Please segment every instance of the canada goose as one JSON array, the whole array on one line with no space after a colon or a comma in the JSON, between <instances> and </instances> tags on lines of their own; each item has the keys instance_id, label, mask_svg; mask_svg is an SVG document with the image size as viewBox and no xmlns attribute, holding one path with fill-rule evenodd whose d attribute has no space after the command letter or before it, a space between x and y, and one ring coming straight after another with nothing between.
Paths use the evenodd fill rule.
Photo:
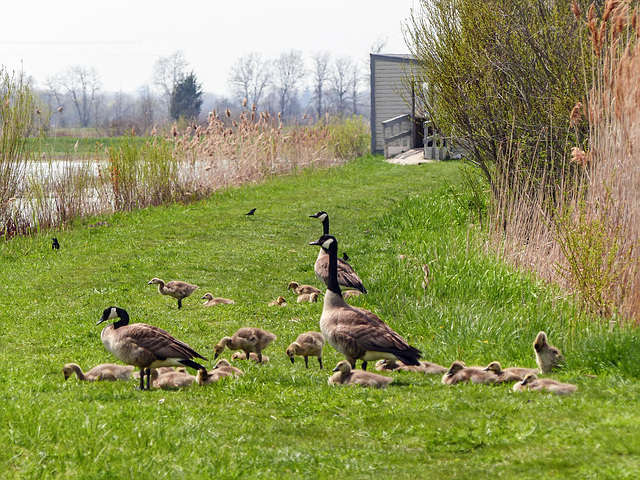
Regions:
<instances>
[{"instance_id":1,"label":"canada goose","mask_svg":"<svg viewBox=\"0 0 640 480\"><path fill-rule=\"evenodd\" d=\"M166 366L186 366L199 370L203 367L191 359L195 358L206 359L185 343L175 338L161 328L142 323L129 324L129 315L124 309L113 306L106 308L97 324L117 318L121 319L103 328L101 338L105 348L117 358L127 364L139 367L141 372L140 379L140 389L144 391L144 379L145 373L147 378L147 391L150 387L151 369Z\"/></svg>"},{"instance_id":2,"label":"canada goose","mask_svg":"<svg viewBox=\"0 0 640 480\"><path fill-rule=\"evenodd\" d=\"M247 327L237 330L232 337L223 337L218 344L214 346L215 358L219 356L226 347L230 350L241 350L245 352L245 360L250 358L250 352L255 352L259 359L258 363L262 363L262 351L273 341L278 337L272 333L255 327Z\"/></svg>"},{"instance_id":3,"label":"canada goose","mask_svg":"<svg viewBox=\"0 0 640 480\"><path fill-rule=\"evenodd\" d=\"M346 300L352 297L357 297L363 294L361 292L357 290L346 290L344 291L343 292L343 298Z\"/></svg>"},{"instance_id":4,"label":"canada goose","mask_svg":"<svg viewBox=\"0 0 640 480\"><path fill-rule=\"evenodd\" d=\"M387 371L400 370L416 372L427 374L444 374L449 370L445 367L434 363L424 361L420 361L420 365L405 365L404 363L390 359L384 359L377 362L375 368L380 371Z\"/></svg>"},{"instance_id":5,"label":"canada goose","mask_svg":"<svg viewBox=\"0 0 640 480\"><path fill-rule=\"evenodd\" d=\"M529 368L519 367L510 367L502 370L501 364L495 360L489 364L484 370L492 372L498 376L498 381L495 383L505 383L521 381L529 374L534 374L538 372L538 370Z\"/></svg>"},{"instance_id":6,"label":"canada goose","mask_svg":"<svg viewBox=\"0 0 640 480\"><path fill-rule=\"evenodd\" d=\"M308 356L314 356L318 358L320 369L323 369L322 360L322 353L325 341L323 334L319 332L310 331L301 334L297 337L296 341L290 344L286 351L287 356L290 358L292 365L294 362L295 356L303 356L304 358L306 368L308 368Z\"/></svg>"},{"instance_id":7,"label":"canada goose","mask_svg":"<svg viewBox=\"0 0 640 480\"><path fill-rule=\"evenodd\" d=\"M367 387L382 388L386 388L393 380L394 378L360 370L352 370L350 363L344 360L337 364L337 365L333 370L335 373L329 378L328 383L330 385L340 385L355 384Z\"/></svg>"},{"instance_id":8,"label":"canada goose","mask_svg":"<svg viewBox=\"0 0 640 480\"><path fill-rule=\"evenodd\" d=\"M294 281L293 281L288 284L288 289L293 290L294 293L298 295L315 293L319 295L322 294L322 290L310 285L301 285Z\"/></svg>"},{"instance_id":9,"label":"canada goose","mask_svg":"<svg viewBox=\"0 0 640 480\"><path fill-rule=\"evenodd\" d=\"M219 297L213 297L212 293L207 293L200 299L206 299L207 301L203 303L203 306L207 307L222 304L230 304L232 305L236 303L232 300L227 299Z\"/></svg>"},{"instance_id":10,"label":"canada goose","mask_svg":"<svg viewBox=\"0 0 640 480\"><path fill-rule=\"evenodd\" d=\"M126 366L114 364L103 364L97 365L85 373L82 370L78 364L70 363L63 366L63 374L66 381L74 372L81 381L105 381L128 380L130 379L134 368L133 366Z\"/></svg>"},{"instance_id":11,"label":"canada goose","mask_svg":"<svg viewBox=\"0 0 640 480\"><path fill-rule=\"evenodd\" d=\"M178 309L182 308L182 299L188 297L199 287L182 281L171 281L165 284L165 282L158 278L154 278L148 282L148 285L157 284L159 292L164 295L168 295L178 300Z\"/></svg>"},{"instance_id":12,"label":"canada goose","mask_svg":"<svg viewBox=\"0 0 640 480\"><path fill-rule=\"evenodd\" d=\"M249 212L244 215L248 216L253 216L256 211L256 208L252 208Z\"/></svg>"},{"instance_id":13,"label":"canada goose","mask_svg":"<svg viewBox=\"0 0 640 480\"><path fill-rule=\"evenodd\" d=\"M191 386L196 379L196 377L185 372L177 371L179 370L167 371L161 374L156 368L151 376L153 388L170 389L174 389L183 388Z\"/></svg>"},{"instance_id":14,"label":"canada goose","mask_svg":"<svg viewBox=\"0 0 640 480\"><path fill-rule=\"evenodd\" d=\"M338 283L337 264L337 253L338 243L336 239L329 235L324 235L318 240L309 244L314 245L320 245L323 250L327 252L329 260L329 270L327 290L324 297L323 311L320 320L320 328L329 344L339 352L343 354L354 369L356 359L362 359L362 368L366 370L367 362L375 360L387 358L400 360L407 365L418 365L421 351L410 345L398 334L373 313L367 310L350 306L344 300Z\"/></svg>"},{"instance_id":15,"label":"canada goose","mask_svg":"<svg viewBox=\"0 0 640 480\"><path fill-rule=\"evenodd\" d=\"M564 357L559 349L550 345L547 339L545 332L541 331L537 335L533 345L536 357L536 361L542 374L550 373L555 369L561 367L564 362Z\"/></svg>"},{"instance_id":16,"label":"canada goose","mask_svg":"<svg viewBox=\"0 0 640 480\"><path fill-rule=\"evenodd\" d=\"M566 383L562 383L552 379L545 378L539 379L536 374L528 374L523 381L515 384L513 388L514 391L521 391L526 390L539 391L546 390L558 395L569 395L575 393L579 389L577 385Z\"/></svg>"},{"instance_id":17,"label":"canada goose","mask_svg":"<svg viewBox=\"0 0 640 480\"><path fill-rule=\"evenodd\" d=\"M302 293L304 294L299 294L297 298L297 303L309 302L313 303L317 302L318 297L317 293L314 292L309 294Z\"/></svg>"},{"instance_id":18,"label":"canada goose","mask_svg":"<svg viewBox=\"0 0 640 480\"><path fill-rule=\"evenodd\" d=\"M57 238L52 238L52 249L56 250L60 249L60 245Z\"/></svg>"},{"instance_id":19,"label":"canada goose","mask_svg":"<svg viewBox=\"0 0 640 480\"><path fill-rule=\"evenodd\" d=\"M348 288L355 289L365 294L368 293L360 278L355 272L349 263L342 259L338 258L336 252L337 264L338 284ZM317 276L323 283L328 284L329 270L329 259L327 253L321 248L314 266L314 270ZM321 219L323 225L323 235L329 235L329 222L328 213L321 211L309 217Z\"/></svg>"},{"instance_id":20,"label":"canada goose","mask_svg":"<svg viewBox=\"0 0 640 480\"><path fill-rule=\"evenodd\" d=\"M260 362L256 353L254 352L250 352L250 356L249 360L254 362L259 363L265 364L269 362L269 357L265 355L262 355L262 359ZM243 352L234 352L232 356L232 360L246 360L246 354Z\"/></svg>"},{"instance_id":21,"label":"canada goose","mask_svg":"<svg viewBox=\"0 0 640 480\"><path fill-rule=\"evenodd\" d=\"M287 304L286 300L283 296L279 296L274 300L268 303L268 306L286 306Z\"/></svg>"},{"instance_id":22,"label":"canada goose","mask_svg":"<svg viewBox=\"0 0 640 480\"><path fill-rule=\"evenodd\" d=\"M453 385L459 383L464 383L468 382L489 384L498 382L498 377L496 374L490 371L486 371L481 367L468 367L461 361L454 361L447 373L444 374L442 378L442 383L449 385Z\"/></svg>"}]
</instances>

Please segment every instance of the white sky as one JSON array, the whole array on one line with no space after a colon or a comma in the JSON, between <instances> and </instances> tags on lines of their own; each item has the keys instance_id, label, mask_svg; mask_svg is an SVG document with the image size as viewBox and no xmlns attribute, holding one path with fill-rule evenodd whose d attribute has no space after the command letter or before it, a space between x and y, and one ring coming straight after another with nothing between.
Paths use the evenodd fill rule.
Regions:
<instances>
[{"instance_id":1,"label":"white sky","mask_svg":"<svg viewBox=\"0 0 640 480\"><path fill-rule=\"evenodd\" d=\"M308 60L313 52L329 51L333 57L348 56L367 65L371 45L386 40L385 53L408 53L402 33L402 24L410 15L411 8L418 6L418 0L257 0L211 0L187 2L160 0L112 0L108 3L90 0L33 0L14 4L15 13L5 7L0 32L0 63L10 71L21 71L34 78L38 87L45 87L46 78L63 72L73 65L96 67L105 91L134 92L143 85L152 83L153 66L157 59L181 49L206 93L228 94L228 76L234 60L255 50L268 60L290 49L300 50Z\"/></svg>"}]
</instances>

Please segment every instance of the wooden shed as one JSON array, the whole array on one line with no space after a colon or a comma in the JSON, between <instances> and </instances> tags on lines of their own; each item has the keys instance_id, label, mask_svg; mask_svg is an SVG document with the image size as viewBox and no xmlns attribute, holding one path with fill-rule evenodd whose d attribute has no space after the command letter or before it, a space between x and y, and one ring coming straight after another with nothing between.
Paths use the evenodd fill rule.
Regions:
<instances>
[{"instance_id":1,"label":"wooden shed","mask_svg":"<svg viewBox=\"0 0 640 480\"><path fill-rule=\"evenodd\" d=\"M413 80L412 70L415 60L413 56L406 54L370 54L371 82L371 152L377 154L384 154L387 158L410 149L424 147L424 126L425 120L416 101L416 86Z\"/></svg>"}]
</instances>

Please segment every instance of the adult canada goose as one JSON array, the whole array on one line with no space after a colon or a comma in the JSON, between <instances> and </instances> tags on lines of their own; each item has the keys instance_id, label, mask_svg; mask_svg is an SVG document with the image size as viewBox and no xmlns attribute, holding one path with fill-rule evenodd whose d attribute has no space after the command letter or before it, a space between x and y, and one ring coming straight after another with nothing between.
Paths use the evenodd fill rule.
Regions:
<instances>
[{"instance_id":1,"label":"adult canada goose","mask_svg":"<svg viewBox=\"0 0 640 480\"><path fill-rule=\"evenodd\" d=\"M322 290L310 285L304 285L306 284L301 285L294 281L293 281L288 284L288 289L293 290L294 293L298 295L315 293L319 295L322 294Z\"/></svg>"},{"instance_id":2,"label":"adult canada goose","mask_svg":"<svg viewBox=\"0 0 640 480\"><path fill-rule=\"evenodd\" d=\"M297 337L296 341L290 344L286 351L287 356L290 358L292 365L294 362L295 356L303 356L306 368L308 368L308 356L314 356L318 358L320 369L323 369L322 360L322 355L325 339L321 332L310 331L301 334Z\"/></svg>"},{"instance_id":3,"label":"adult canada goose","mask_svg":"<svg viewBox=\"0 0 640 480\"><path fill-rule=\"evenodd\" d=\"M468 383L466 382L488 384L497 383L498 377L496 374L490 371L486 371L483 367L468 367L461 361L454 361L447 373L444 374L442 378L442 383L449 385L453 385L459 383Z\"/></svg>"},{"instance_id":4,"label":"adult canada goose","mask_svg":"<svg viewBox=\"0 0 640 480\"><path fill-rule=\"evenodd\" d=\"M345 356L354 369L357 358L363 361L362 368L366 370L367 362L385 358L399 360L408 365L418 365L421 351L410 345L398 334L373 313L367 310L350 306L344 301L338 281L337 266L338 241L332 236L324 235L318 240L309 244L318 245L326 252L329 259L329 271L327 289L324 298L323 310L320 320L320 328L329 344Z\"/></svg>"},{"instance_id":5,"label":"adult canada goose","mask_svg":"<svg viewBox=\"0 0 640 480\"><path fill-rule=\"evenodd\" d=\"M416 372L427 374L445 374L448 370L446 367L433 363L425 361L420 361L420 365L405 365L404 363L390 359L384 359L377 362L375 368L380 371L389 371L400 370Z\"/></svg>"},{"instance_id":6,"label":"adult canada goose","mask_svg":"<svg viewBox=\"0 0 640 480\"><path fill-rule=\"evenodd\" d=\"M265 355L262 355L262 360L260 361L256 353L254 352L250 352L250 356L249 360L254 362L259 363L265 364L269 362L269 357ZM246 360L246 354L243 352L234 352L232 356L232 360Z\"/></svg>"},{"instance_id":7,"label":"adult canada goose","mask_svg":"<svg viewBox=\"0 0 640 480\"><path fill-rule=\"evenodd\" d=\"M386 388L393 380L394 378L360 370L353 370L349 362L344 360L339 362L333 370L335 373L329 378L328 383L330 385L342 385L355 384L367 387L382 388Z\"/></svg>"},{"instance_id":8,"label":"adult canada goose","mask_svg":"<svg viewBox=\"0 0 640 480\"><path fill-rule=\"evenodd\" d=\"M185 372L179 371L178 370L168 371L161 373L157 369L153 371L151 377L153 387L164 389L174 389L183 388L191 386L196 379L196 377Z\"/></svg>"},{"instance_id":9,"label":"adult canada goose","mask_svg":"<svg viewBox=\"0 0 640 480\"><path fill-rule=\"evenodd\" d=\"M542 374L550 373L554 370L562 366L564 362L564 357L559 349L550 345L544 331L540 331L537 336L533 344L536 357L536 361Z\"/></svg>"},{"instance_id":10,"label":"adult canada goose","mask_svg":"<svg viewBox=\"0 0 640 480\"><path fill-rule=\"evenodd\" d=\"M85 373L82 370L78 364L70 363L63 366L63 372L65 380L75 373L80 381L106 381L129 380L135 367L113 364L103 364L97 365Z\"/></svg>"},{"instance_id":11,"label":"adult canada goose","mask_svg":"<svg viewBox=\"0 0 640 480\"><path fill-rule=\"evenodd\" d=\"M241 350L245 352L245 357L248 361L250 352L255 352L259 359L258 363L262 363L262 351L273 341L278 337L272 333L255 327L246 327L238 330L234 333L232 337L223 337L218 344L214 345L215 359L219 356L226 347L230 350Z\"/></svg>"},{"instance_id":12,"label":"adult canada goose","mask_svg":"<svg viewBox=\"0 0 640 480\"><path fill-rule=\"evenodd\" d=\"M52 249L56 250L60 249L60 245L57 238L52 238Z\"/></svg>"},{"instance_id":13,"label":"adult canada goose","mask_svg":"<svg viewBox=\"0 0 640 480\"><path fill-rule=\"evenodd\" d=\"M528 374L523 381L515 384L513 388L514 391L521 391L526 390L539 391L546 390L555 394L562 395L569 395L575 393L579 389L577 385L566 383L562 383L552 379L546 378L540 379L534 374Z\"/></svg>"},{"instance_id":14,"label":"adult canada goose","mask_svg":"<svg viewBox=\"0 0 640 480\"><path fill-rule=\"evenodd\" d=\"M212 293L207 293L200 299L206 299L207 301L203 303L203 306L207 307L222 304L230 304L232 305L236 303L232 300L219 297L213 297Z\"/></svg>"},{"instance_id":15,"label":"adult canada goose","mask_svg":"<svg viewBox=\"0 0 640 480\"><path fill-rule=\"evenodd\" d=\"M521 381L529 374L534 374L538 372L538 370L529 368L519 367L510 367L502 370L501 364L495 360L489 364L484 370L492 372L498 376L498 380L497 383L505 383Z\"/></svg>"},{"instance_id":16,"label":"adult canada goose","mask_svg":"<svg viewBox=\"0 0 640 480\"><path fill-rule=\"evenodd\" d=\"M337 264L337 272L339 285L349 288L355 289L366 294L367 291L360 278L355 272L349 263L342 259L338 258L336 252ZM327 253L321 248L314 266L314 270L317 276L323 283L328 284L329 270L329 259ZM327 212L321 211L309 217L320 219L323 224L323 235L329 235L329 218Z\"/></svg>"},{"instance_id":17,"label":"adult canada goose","mask_svg":"<svg viewBox=\"0 0 640 480\"><path fill-rule=\"evenodd\" d=\"M302 293L304 294L299 294L297 298L297 303L309 302L313 303L317 302L318 297L317 293L313 292L308 294Z\"/></svg>"},{"instance_id":18,"label":"adult canada goose","mask_svg":"<svg viewBox=\"0 0 640 480\"><path fill-rule=\"evenodd\" d=\"M283 296L279 296L274 300L268 303L268 306L286 306L287 304L286 300Z\"/></svg>"},{"instance_id":19,"label":"adult canada goose","mask_svg":"<svg viewBox=\"0 0 640 480\"><path fill-rule=\"evenodd\" d=\"M113 306L105 309L102 316L97 324L118 318L119 320L105 327L101 333L101 338L105 348L117 358L127 364L136 366L140 368L140 389L144 391L144 379L145 373L147 378L147 390L150 389L150 383L151 369L166 366L186 366L197 370L205 368L191 359L196 358L208 360L185 343L175 338L161 328L142 323L129 324L129 315L124 309Z\"/></svg>"},{"instance_id":20,"label":"adult canada goose","mask_svg":"<svg viewBox=\"0 0 640 480\"><path fill-rule=\"evenodd\" d=\"M182 308L182 299L188 297L199 287L182 281L171 281L165 284L163 280L158 278L154 278L148 282L148 285L157 284L159 292L164 295L168 295L178 300L178 309Z\"/></svg>"}]
</instances>

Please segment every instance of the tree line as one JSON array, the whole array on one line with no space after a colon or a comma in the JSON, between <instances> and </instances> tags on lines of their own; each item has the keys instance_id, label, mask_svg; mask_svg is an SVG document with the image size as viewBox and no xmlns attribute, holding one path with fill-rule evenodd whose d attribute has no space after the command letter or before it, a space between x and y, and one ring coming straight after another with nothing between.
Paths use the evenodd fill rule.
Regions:
<instances>
[{"instance_id":1,"label":"tree line","mask_svg":"<svg viewBox=\"0 0 640 480\"><path fill-rule=\"evenodd\" d=\"M178 51L157 60L153 69L152 82L141 87L136 94L104 91L99 72L93 67L73 66L58 74L48 77L44 88L36 92L44 107L49 106L52 113L50 128L92 127L106 129L109 134L118 135L134 128L138 133L149 133L155 126L183 119L190 121L205 121L210 111L239 111L248 106L278 114L286 122L293 122L306 115L322 118L328 115L368 115L369 99L369 80L366 63L346 56L337 57L328 52L317 52L306 58L299 50L289 50L272 59L267 59L255 51L238 58L228 73L230 97L204 92L196 73L191 69L184 52ZM384 42L372 47L378 53L384 46Z\"/></svg>"}]
</instances>

